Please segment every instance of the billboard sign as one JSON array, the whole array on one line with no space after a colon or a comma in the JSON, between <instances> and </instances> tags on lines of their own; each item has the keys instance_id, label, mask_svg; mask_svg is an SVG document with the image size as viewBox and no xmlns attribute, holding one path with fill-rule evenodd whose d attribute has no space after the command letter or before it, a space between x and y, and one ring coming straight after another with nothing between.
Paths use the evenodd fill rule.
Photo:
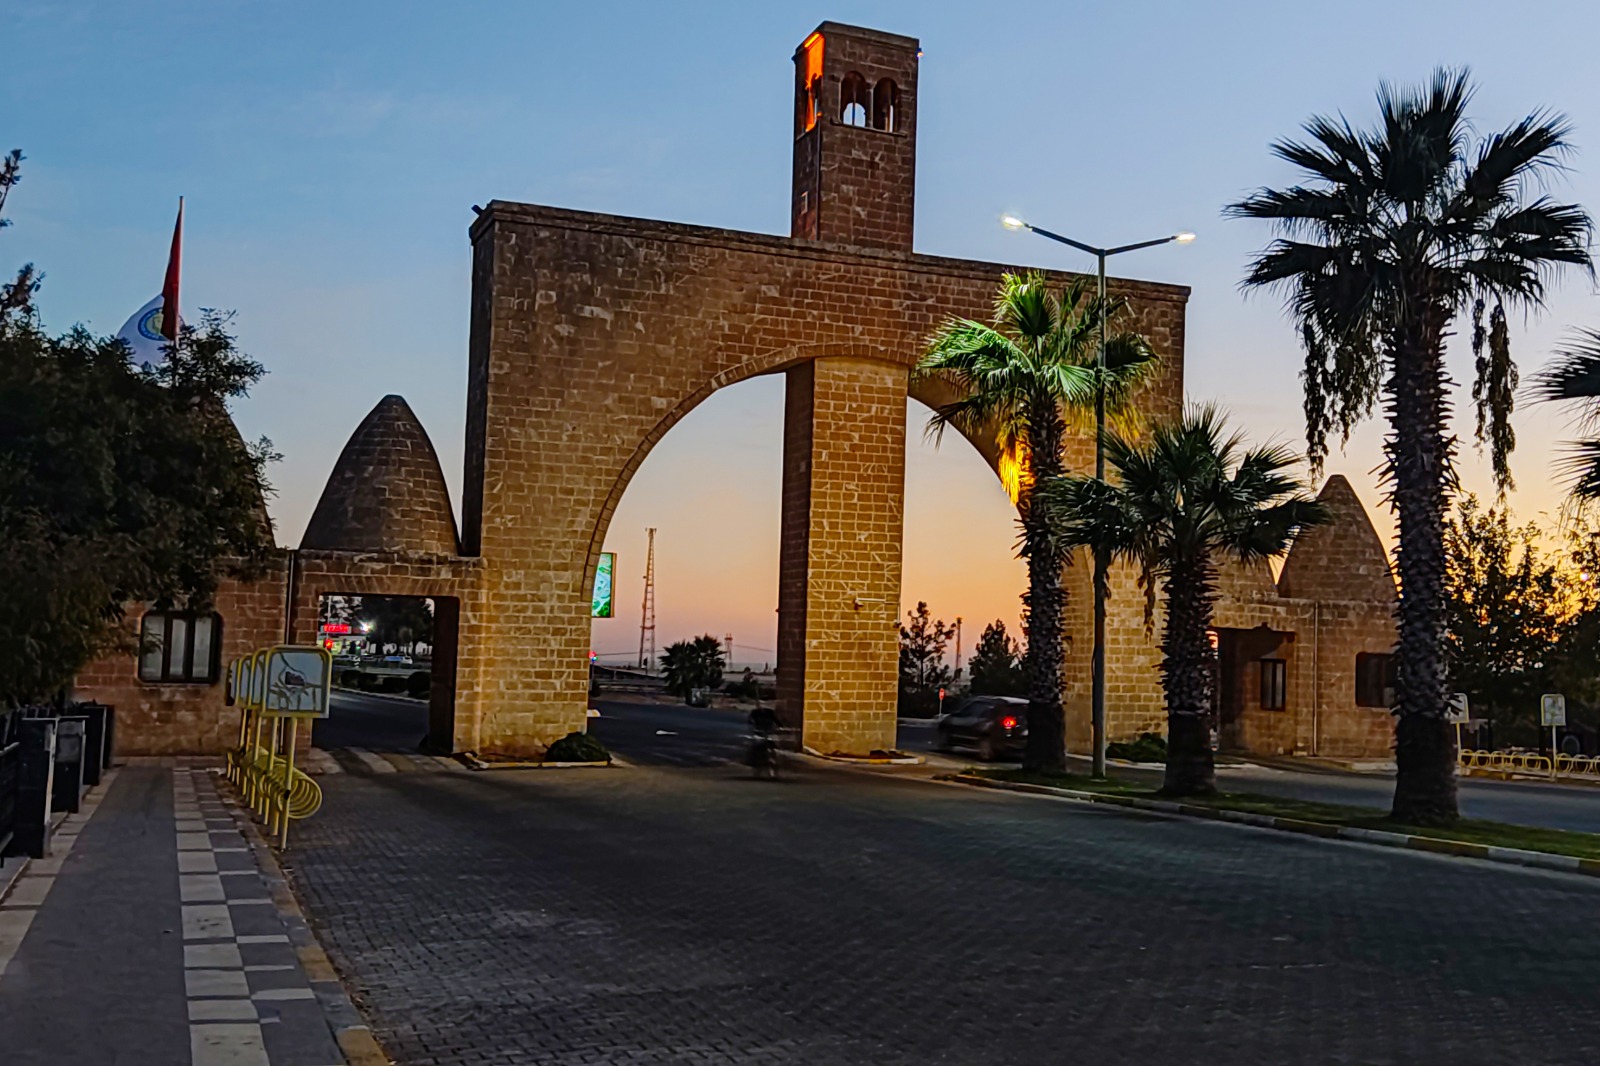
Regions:
<instances>
[{"instance_id":1,"label":"billboard sign","mask_svg":"<svg viewBox=\"0 0 1600 1066\"><path fill-rule=\"evenodd\" d=\"M614 600L614 587L615 553L601 552L599 559L593 588L592 607L592 618L613 618Z\"/></svg>"}]
</instances>

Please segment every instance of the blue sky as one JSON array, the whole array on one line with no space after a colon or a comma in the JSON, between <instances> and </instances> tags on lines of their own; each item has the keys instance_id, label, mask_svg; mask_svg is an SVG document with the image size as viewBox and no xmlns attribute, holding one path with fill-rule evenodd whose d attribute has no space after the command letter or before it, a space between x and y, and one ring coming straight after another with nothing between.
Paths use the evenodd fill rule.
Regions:
<instances>
[{"instance_id":1,"label":"blue sky","mask_svg":"<svg viewBox=\"0 0 1600 1066\"><path fill-rule=\"evenodd\" d=\"M1600 4L1548 2L1527 8L1542 32L1524 34L1504 6L1477 2L973 4L835 2L825 5L753 3L50 3L13 0L0 9L0 140L30 156L0 248L0 267L31 258L48 274L41 304L48 324L111 331L158 289L177 195L188 197L185 306L234 308L242 342L272 373L236 412L246 434L270 436L286 457L273 473L280 541L295 544L344 438L383 393L403 393L431 432L458 501L464 399L470 205L500 198L770 232L787 229L793 47L824 18L920 37L918 251L1083 269L1083 257L996 225L1005 210L1093 242L1121 242L1192 228L1199 241L1128 257L1127 273L1191 285L1187 382L1192 397L1221 399L1253 435L1300 440L1298 351L1275 298L1238 293L1242 264L1268 237L1258 225L1219 218L1223 203L1291 175L1266 150L1313 113L1342 111L1365 123L1379 79L1419 80L1438 64L1470 64L1481 86L1473 111L1484 131L1539 107L1558 107L1576 122L1579 151L1557 193L1600 210L1600 80L1592 66ZM660 444L631 488L614 525L621 617L595 631L603 651L632 646L645 524L660 525L661 637L732 629L755 661L769 644L775 598L779 388L758 379L710 400ZM948 445L936 455L915 434L908 481L906 600L929 599L939 614L1014 620L1020 584L1005 501L974 457ZM1565 426L1550 411L1519 415L1518 508L1530 517L1560 499L1548 468ZM1600 324L1600 296L1576 277L1553 293L1547 314L1515 329L1523 370L1535 369L1570 326ZM1380 427L1371 426L1331 459L1372 506ZM1484 487L1482 465L1467 455L1468 487ZM1458 379L1467 380L1471 359L1455 352ZM726 476L703 477L710 456Z\"/></svg>"}]
</instances>

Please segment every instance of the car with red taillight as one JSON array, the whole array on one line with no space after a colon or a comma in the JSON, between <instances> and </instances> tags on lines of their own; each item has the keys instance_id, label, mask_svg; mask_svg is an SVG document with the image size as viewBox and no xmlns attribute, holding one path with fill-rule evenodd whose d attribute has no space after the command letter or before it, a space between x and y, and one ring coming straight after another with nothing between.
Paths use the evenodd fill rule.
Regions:
<instances>
[{"instance_id":1,"label":"car with red taillight","mask_svg":"<svg viewBox=\"0 0 1600 1066\"><path fill-rule=\"evenodd\" d=\"M1022 698L998 696L974 696L962 703L957 709L940 720L936 728L935 748L940 751L950 751L960 748L973 750L983 760L1020 757L1026 744L1028 700Z\"/></svg>"}]
</instances>

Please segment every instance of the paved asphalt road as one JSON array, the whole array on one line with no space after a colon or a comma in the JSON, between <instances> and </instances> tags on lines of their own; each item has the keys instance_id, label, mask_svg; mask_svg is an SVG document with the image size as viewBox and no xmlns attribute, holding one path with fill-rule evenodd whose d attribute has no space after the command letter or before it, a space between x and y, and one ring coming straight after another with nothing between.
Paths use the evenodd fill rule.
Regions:
<instances>
[{"instance_id":1,"label":"paved asphalt road","mask_svg":"<svg viewBox=\"0 0 1600 1066\"><path fill-rule=\"evenodd\" d=\"M740 767L637 765L608 770L327 774L323 811L300 825L288 861L311 916L388 1049L407 1066L531 1063L1391 1063L1591 1063L1600 1047L1595 1017L1600 941L1593 933L1600 883L1583 878L894 778L809 766L780 782L753 781Z\"/></svg>"},{"instance_id":2,"label":"paved asphalt road","mask_svg":"<svg viewBox=\"0 0 1600 1066\"><path fill-rule=\"evenodd\" d=\"M425 702L410 699L362 694L335 690L331 696L329 717L313 724L313 744L325 750L340 748L362 748L372 751L416 751L426 734L428 727L428 708Z\"/></svg>"},{"instance_id":3,"label":"paved asphalt road","mask_svg":"<svg viewBox=\"0 0 1600 1066\"><path fill-rule=\"evenodd\" d=\"M1155 820L1058 803L812 768L776 784L751 781L738 766L747 726L739 713L602 700L590 728L632 767L565 773L329 775L325 811L304 824L291 859L313 916L401 1063L584 1062L1142 1062L1582 1061L1600 1048L1591 990L1600 950L1589 932L1600 886L1583 880L1204 824ZM411 751L427 725L422 703L340 693L316 735L319 746ZM1469 814L1600 829L1600 794L1537 786L1464 781L1463 805ZM1225 768L1225 787L1382 805L1392 784L1386 777ZM927 748L930 730L902 727L901 747Z\"/></svg>"},{"instance_id":4,"label":"paved asphalt road","mask_svg":"<svg viewBox=\"0 0 1600 1066\"><path fill-rule=\"evenodd\" d=\"M743 716L735 712L603 700L596 703L603 717L591 723L591 730L609 747L630 760L661 765L705 765L741 758L745 728ZM1600 789L1474 779L1460 782L1460 803L1466 817L1600 833ZM1257 766L1231 766L1218 769L1219 783L1223 789L1386 809L1393 797L1392 775L1289 771ZM901 725L897 743L902 750L930 751L934 730L919 725ZM1160 773L1123 771L1118 773L1157 781Z\"/></svg>"},{"instance_id":5,"label":"paved asphalt road","mask_svg":"<svg viewBox=\"0 0 1600 1066\"><path fill-rule=\"evenodd\" d=\"M709 767L742 760L747 732L744 715L734 711L600 699L595 705L603 717L591 720L590 729L606 745L630 762L660 766ZM1467 817L1600 833L1600 789L1474 779L1460 782L1461 808ZM321 748L361 747L374 751L415 751L427 728L427 706L417 701L335 692L330 719L316 723L313 741ZM1393 794L1392 775L1296 772L1256 766L1233 766L1219 769L1219 781L1227 790L1254 792L1307 800L1386 808ZM934 735L926 726L901 726L897 743L904 750L929 751ZM1157 773L1118 771L1156 781Z\"/></svg>"}]
</instances>

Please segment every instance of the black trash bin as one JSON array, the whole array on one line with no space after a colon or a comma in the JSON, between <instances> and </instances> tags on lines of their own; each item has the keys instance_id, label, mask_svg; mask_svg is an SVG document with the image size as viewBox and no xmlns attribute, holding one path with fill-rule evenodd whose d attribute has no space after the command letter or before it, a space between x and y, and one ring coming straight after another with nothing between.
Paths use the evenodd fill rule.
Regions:
<instances>
[{"instance_id":1,"label":"black trash bin","mask_svg":"<svg viewBox=\"0 0 1600 1066\"><path fill-rule=\"evenodd\" d=\"M78 813L84 784L84 770L86 751L86 717L62 716L57 719L54 784L51 801L51 810L57 812Z\"/></svg>"},{"instance_id":2,"label":"black trash bin","mask_svg":"<svg viewBox=\"0 0 1600 1066\"><path fill-rule=\"evenodd\" d=\"M21 760L17 792L16 826L9 852L44 859L49 855L51 799L55 762L55 744L57 724L56 719L26 717L19 723L18 739L21 743Z\"/></svg>"}]
</instances>

